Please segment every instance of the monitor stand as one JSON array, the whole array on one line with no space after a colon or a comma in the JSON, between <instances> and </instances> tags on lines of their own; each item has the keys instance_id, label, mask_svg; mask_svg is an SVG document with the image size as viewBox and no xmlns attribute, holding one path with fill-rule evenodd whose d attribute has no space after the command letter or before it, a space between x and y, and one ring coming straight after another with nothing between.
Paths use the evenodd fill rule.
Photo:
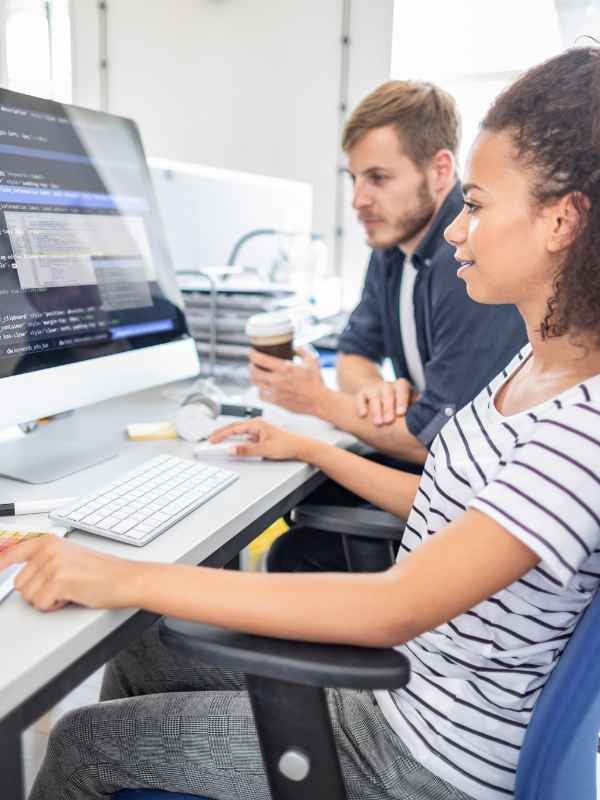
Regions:
<instances>
[{"instance_id":1,"label":"monitor stand","mask_svg":"<svg viewBox=\"0 0 600 800\"><path fill-rule=\"evenodd\" d=\"M20 439L0 443L0 475L5 477L32 484L49 483L115 457L117 453L114 441L108 443L97 440L86 431L86 436L68 435L76 433L65 426L66 419L57 421L40 427Z\"/></svg>"}]
</instances>

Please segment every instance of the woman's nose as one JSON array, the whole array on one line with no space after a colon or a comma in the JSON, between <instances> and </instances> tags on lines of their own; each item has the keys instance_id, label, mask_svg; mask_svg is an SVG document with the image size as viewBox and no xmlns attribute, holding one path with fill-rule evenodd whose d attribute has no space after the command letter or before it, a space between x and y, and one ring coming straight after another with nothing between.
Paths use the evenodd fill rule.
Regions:
<instances>
[{"instance_id":1,"label":"woman's nose","mask_svg":"<svg viewBox=\"0 0 600 800\"><path fill-rule=\"evenodd\" d=\"M455 247L464 242L466 238L466 232L467 230L465 208L464 207L461 211L447 227L444 232L444 237L447 242Z\"/></svg>"}]
</instances>

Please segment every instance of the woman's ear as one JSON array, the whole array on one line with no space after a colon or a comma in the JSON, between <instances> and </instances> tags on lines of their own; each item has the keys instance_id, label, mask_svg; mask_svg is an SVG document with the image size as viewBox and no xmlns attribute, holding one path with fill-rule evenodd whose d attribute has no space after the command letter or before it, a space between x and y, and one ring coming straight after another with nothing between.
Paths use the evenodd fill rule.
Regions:
<instances>
[{"instance_id":1,"label":"woman's ear","mask_svg":"<svg viewBox=\"0 0 600 800\"><path fill-rule=\"evenodd\" d=\"M557 253L571 246L581 229L591 205L589 198L581 192L572 192L560 198L555 204L547 208L550 227L550 231L547 242L548 252Z\"/></svg>"}]
</instances>

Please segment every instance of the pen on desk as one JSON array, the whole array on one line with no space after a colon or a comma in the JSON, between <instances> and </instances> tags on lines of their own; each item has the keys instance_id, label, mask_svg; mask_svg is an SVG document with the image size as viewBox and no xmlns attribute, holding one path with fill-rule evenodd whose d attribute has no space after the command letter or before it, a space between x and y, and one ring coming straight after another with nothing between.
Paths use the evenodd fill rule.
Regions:
<instances>
[{"instance_id":1,"label":"pen on desk","mask_svg":"<svg viewBox=\"0 0 600 800\"><path fill-rule=\"evenodd\" d=\"M77 499L73 497L62 498L41 500L26 501L10 503L0 503L0 516L7 516L31 514L44 513L48 513Z\"/></svg>"}]
</instances>

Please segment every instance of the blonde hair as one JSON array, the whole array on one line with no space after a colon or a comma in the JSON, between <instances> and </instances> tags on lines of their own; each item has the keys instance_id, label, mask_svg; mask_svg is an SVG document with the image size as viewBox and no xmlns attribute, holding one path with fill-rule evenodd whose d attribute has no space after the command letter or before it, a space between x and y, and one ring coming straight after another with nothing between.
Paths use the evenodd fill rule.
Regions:
<instances>
[{"instance_id":1,"label":"blonde hair","mask_svg":"<svg viewBox=\"0 0 600 800\"><path fill-rule=\"evenodd\" d=\"M457 155L460 138L460 117L455 100L446 92L433 84L424 82L392 80L383 84L362 100L345 125L342 141L344 152L349 149L370 130L390 125L394 128L405 153L417 166L424 166L439 150L446 149Z\"/></svg>"}]
</instances>

